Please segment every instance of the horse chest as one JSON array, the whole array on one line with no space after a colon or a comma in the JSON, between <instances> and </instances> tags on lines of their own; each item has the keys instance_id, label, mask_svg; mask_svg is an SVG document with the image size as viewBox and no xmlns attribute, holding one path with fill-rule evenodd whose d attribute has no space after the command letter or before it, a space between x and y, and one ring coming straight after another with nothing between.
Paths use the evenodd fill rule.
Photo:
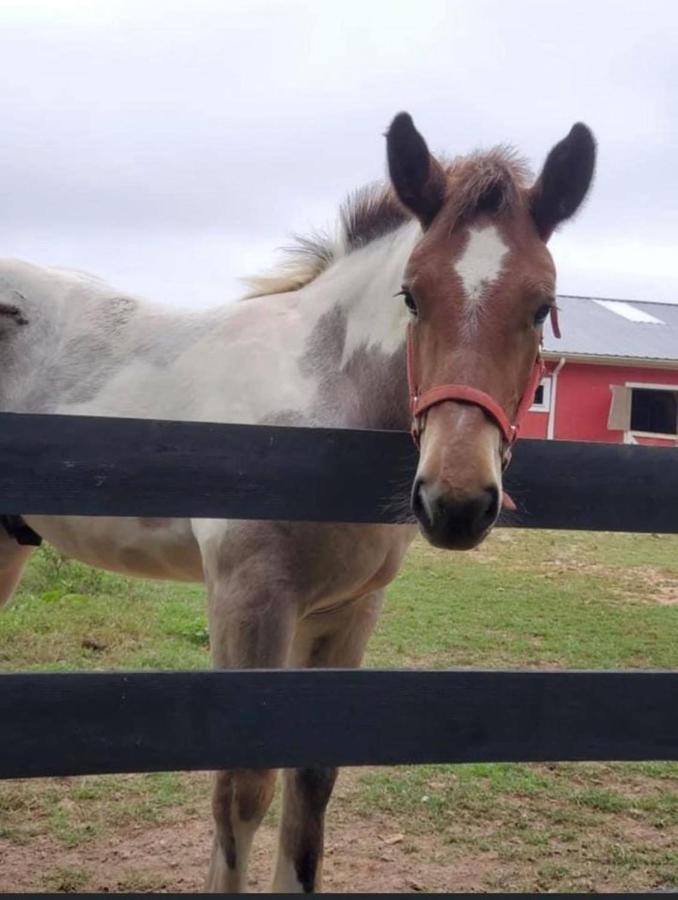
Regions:
<instances>
[{"instance_id":1,"label":"horse chest","mask_svg":"<svg viewBox=\"0 0 678 900\"><path fill-rule=\"evenodd\" d=\"M294 529L295 546L289 548L288 558L293 568L294 586L304 608L317 610L360 597L384 587L396 577L405 553L416 532L416 528L411 526L322 524L313 526L301 525Z\"/></svg>"}]
</instances>

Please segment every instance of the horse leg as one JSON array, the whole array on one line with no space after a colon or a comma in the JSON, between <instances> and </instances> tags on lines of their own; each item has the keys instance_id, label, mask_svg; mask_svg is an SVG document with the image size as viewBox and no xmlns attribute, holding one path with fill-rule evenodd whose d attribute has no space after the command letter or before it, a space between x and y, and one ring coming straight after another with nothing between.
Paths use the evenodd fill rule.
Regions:
<instances>
[{"instance_id":1,"label":"horse leg","mask_svg":"<svg viewBox=\"0 0 678 900\"><path fill-rule=\"evenodd\" d=\"M20 580L27 561L34 549L32 546L24 546L17 543L15 539L8 534L0 526L0 607L10 599Z\"/></svg>"},{"instance_id":2,"label":"horse leg","mask_svg":"<svg viewBox=\"0 0 678 900\"><path fill-rule=\"evenodd\" d=\"M281 668L286 665L292 643L296 613L295 606L284 596L229 579L221 583L211 583L208 577L210 600L210 632L213 660L216 668ZM246 891L248 859L254 836L272 800L276 774L274 770L239 769L215 773L212 806L215 823L215 833L210 866L205 891L216 893L237 893Z\"/></svg>"},{"instance_id":3,"label":"horse leg","mask_svg":"<svg viewBox=\"0 0 678 900\"><path fill-rule=\"evenodd\" d=\"M306 767L301 769L285 770L283 774L283 803L277 860L273 884L273 891L289 893L309 893L319 891L321 887L325 811L336 779L337 769L322 767ZM383 591L378 591L360 598L338 612L312 615L300 623L294 645L292 663L293 667L352 668L359 666L362 661L366 645L378 618L383 603Z\"/></svg>"}]
</instances>

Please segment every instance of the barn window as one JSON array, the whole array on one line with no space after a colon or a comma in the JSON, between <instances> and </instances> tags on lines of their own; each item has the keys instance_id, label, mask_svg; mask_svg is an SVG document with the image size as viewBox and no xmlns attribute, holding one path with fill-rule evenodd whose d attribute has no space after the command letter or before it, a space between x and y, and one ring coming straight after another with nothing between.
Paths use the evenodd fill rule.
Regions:
<instances>
[{"instance_id":1,"label":"barn window","mask_svg":"<svg viewBox=\"0 0 678 900\"><path fill-rule=\"evenodd\" d=\"M677 422L677 413L676 392L672 391L634 388L632 392L631 405L631 431L659 434L670 434L674 435L678 433Z\"/></svg>"},{"instance_id":2,"label":"barn window","mask_svg":"<svg viewBox=\"0 0 678 900\"><path fill-rule=\"evenodd\" d=\"M673 435L678 434L678 389L667 386L616 385L611 387L612 399L608 420L608 429L652 434Z\"/></svg>"},{"instance_id":3,"label":"barn window","mask_svg":"<svg viewBox=\"0 0 678 900\"><path fill-rule=\"evenodd\" d=\"M551 404L551 378L546 376L540 383L536 389L532 405L530 407L530 411L541 412L549 412Z\"/></svg>"}]
</instances>

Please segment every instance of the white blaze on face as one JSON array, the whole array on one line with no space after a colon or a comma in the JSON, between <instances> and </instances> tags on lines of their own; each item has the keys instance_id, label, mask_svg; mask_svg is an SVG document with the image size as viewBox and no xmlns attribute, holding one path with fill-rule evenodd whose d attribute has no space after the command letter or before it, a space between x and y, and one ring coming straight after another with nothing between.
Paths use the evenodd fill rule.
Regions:
<instances>
[{"instance_id":1,"label":"white blaze on face","mask_svg":"<svg viewBox=\"0 0 678 900\"><path fill-rule=\"evenodd\" d=\"M509 249L495 225L489 225L482 228L471 228L466 246L460 258L455 265L455 270L462 282L465 296L465 306L471 317L478 311L489 289L501 273L504 259Z\"/></svg>"}]
</instances>

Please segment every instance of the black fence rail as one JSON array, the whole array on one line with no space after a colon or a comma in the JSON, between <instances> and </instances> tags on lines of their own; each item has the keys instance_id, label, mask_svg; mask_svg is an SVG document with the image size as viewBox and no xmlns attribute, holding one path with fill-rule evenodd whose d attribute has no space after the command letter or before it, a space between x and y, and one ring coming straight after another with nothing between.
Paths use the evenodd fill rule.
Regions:
<instances>
[{"instance_id":1,"label":"black fence rail","mask_svg":"<svg viewBox=\"0 0 678 900\"><path fill-rule=\"evenodd\" d=\"M416 450L406 433L217 424L66 416L24 415L0 413L0 513L19 514L202 517L354 522L400 522L416 464ZM673 448L520 440L507 476L507 489L518 505L518 515L507 516L505 524L534 528L674 533L678 531L678 452Z\"/></svg>"},{"instance_id":2,"label":"black fence rail","mask_svg":"<svg viewBox=\"0 0 678 900\"><path fill-rule=\"evenodd\" d=\"M7 778L35 776L225 768L459 762L599 760L670 760L678 758L678 673L318 670L100 674L17 674L0 676L0 720L4 734L0 746L0 776Z\"/></svg>"},{"instance_id":3,"label":"black fence rail","mask_svg":"<svg viewBox=\"0 0 678 900\"><path fill-rule=\"evenodd\" d=\"M630 760L678 760L678 672L593 672L367 671L335 671L49 674L0 674L0 778L181 769L485 761ZM0 414L0 514L202 517L356 522L400 522L417 458L409 436L401 433L230 425L84 417ZM678 533L678 453L672 449L523 440L516 449L506 486L520 508L506 523L522 527Z\"/></svg>"}]
</instances>

